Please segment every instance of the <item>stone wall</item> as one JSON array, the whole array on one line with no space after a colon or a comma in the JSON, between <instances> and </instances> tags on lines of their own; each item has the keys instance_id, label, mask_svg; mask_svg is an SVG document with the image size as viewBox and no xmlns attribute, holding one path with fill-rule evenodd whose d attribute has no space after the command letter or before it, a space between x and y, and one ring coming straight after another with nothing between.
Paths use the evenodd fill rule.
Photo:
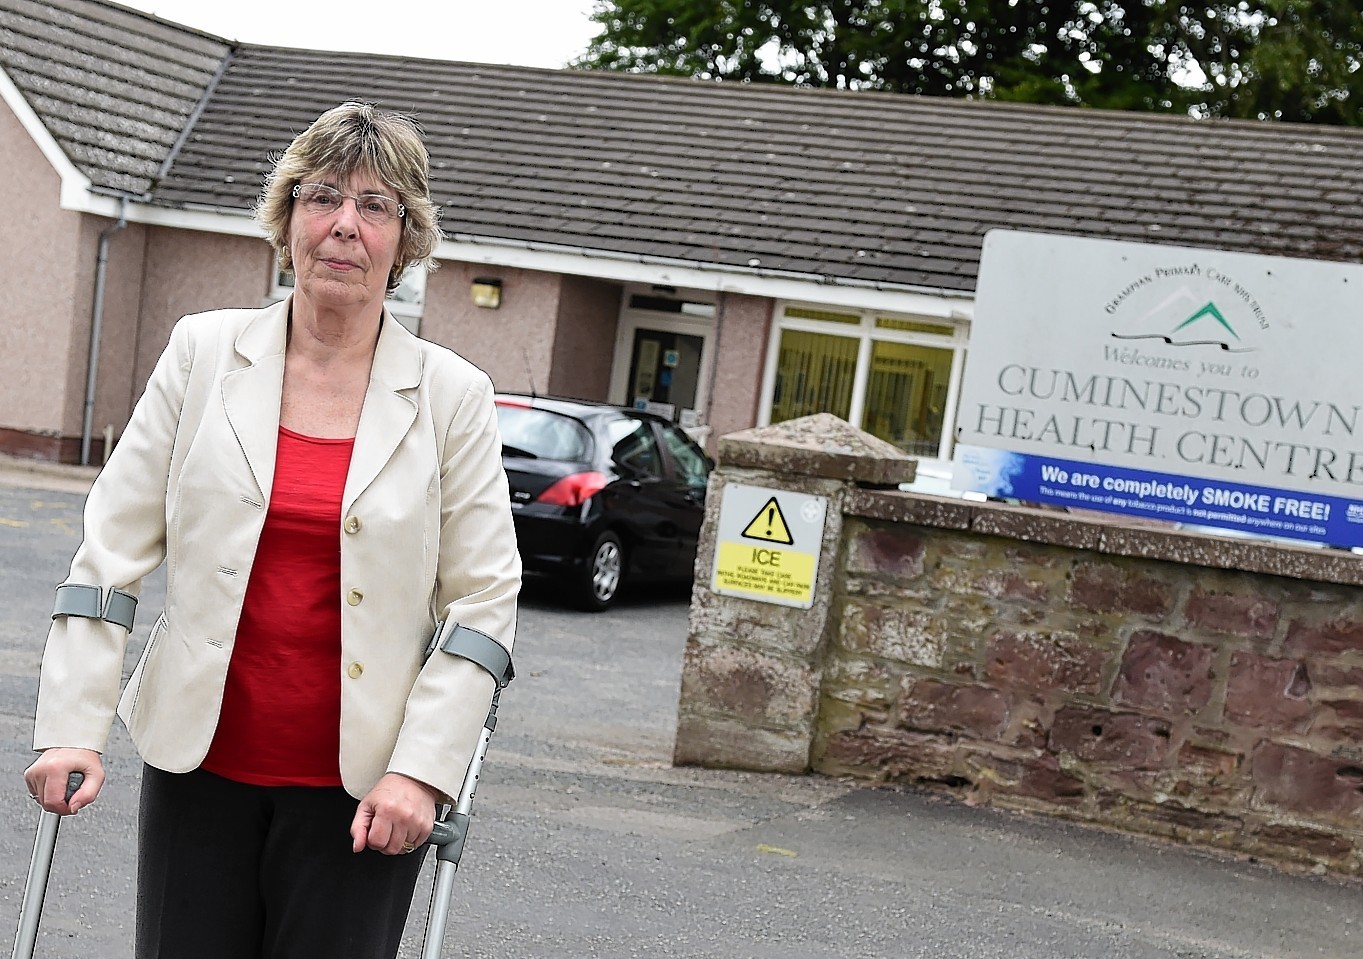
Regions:
<instances>
[{"instance_id":1,"label":"stone wall","mask_svg":"<svg viewBox=\"0 0 1363 959\"><path fill-rule=\"evenodd\" d=\"M784 424L723 438L710 501L712 514L730 481L828 495L831 513L814 609L800 610L713 593L708 587L715 532L712 515L703 533L684 674L676 755L677 762L793 772L807 770L943 789L965 800L1052 814L1343 875L1363 875L1363 590L1363 558L1349 553L1212 537L1076 514L917 496L860 484L845 455L831 472L813 447L806 423L795 446Z\"/></svg>"}]
</instances>

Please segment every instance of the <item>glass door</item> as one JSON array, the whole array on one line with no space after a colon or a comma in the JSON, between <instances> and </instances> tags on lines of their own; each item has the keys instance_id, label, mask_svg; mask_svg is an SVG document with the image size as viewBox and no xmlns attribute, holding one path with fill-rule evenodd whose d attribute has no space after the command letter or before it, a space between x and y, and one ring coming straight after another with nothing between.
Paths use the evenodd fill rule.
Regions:
<instances>
[{"instance_id":1,"label":"glass door","mask_svg":"<svg viewBox=\"0 0 1363 959\"><path fill-rule=\"evenodd\" d=\"M708 404L710 352L715 310L713 303L690 299L669 289L665 295L656 288L626 295L617 332L609 401L663 415L703 443L706 430L701 421Z\"/></svg>"},{"instance_id":2,"label":"glass door","mask_svg":"<svg viewBox=\"0 0 1363 959\"><path fill-rule=\"evenodd\" d=\"M696 410L704 337L697 335L640 327L634 330L629 372L627 402L635 408L653 410L674 421L678 420L678 410Z\"/></svg>"}]
</instances>

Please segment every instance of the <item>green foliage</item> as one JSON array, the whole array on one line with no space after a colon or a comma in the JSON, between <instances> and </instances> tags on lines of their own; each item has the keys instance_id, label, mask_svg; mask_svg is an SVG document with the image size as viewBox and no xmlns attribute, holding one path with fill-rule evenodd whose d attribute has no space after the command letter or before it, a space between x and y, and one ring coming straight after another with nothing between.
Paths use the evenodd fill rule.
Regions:
<instances>
[{"instance_id":1,"label":"green foliage","mask_svg":"<svg viewBox=\"0 0 1363 959\"><path fill-rule=\"evenodd\" d=\"M1174 111L1205 115L1363 125L1363 18L1355 0L1275 0L1187 3L1162 0L664 0L599 0L592 17L603 28L575 66L705 78L1131 109Z\"/></svg>"},{"instance_id":2,"label":"green foliage","mask_svg":"<svg viewBox=\"0 0 1363 959\"><path fill-rule=\"evenodd\" d=\"M1265 117L1297 121L1363 126L1363 16L1357 0L1273 0L1261 4L1271 21L1261 32L1246 66L1246 81L1232 91L1221 114L1240 117Z\"/></svg>"}]
</instances>

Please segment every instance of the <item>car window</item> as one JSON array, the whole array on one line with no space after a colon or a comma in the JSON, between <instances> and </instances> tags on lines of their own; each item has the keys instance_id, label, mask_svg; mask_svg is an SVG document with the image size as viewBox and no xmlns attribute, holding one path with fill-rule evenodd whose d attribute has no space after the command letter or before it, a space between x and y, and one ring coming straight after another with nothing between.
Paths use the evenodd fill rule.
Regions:
<instances>
[{"instance_id":1,"label":"car window","mask_svg":"<svg viewBox=\"0 0 1363 959\"><path fill-rule=\"evenodd\" d=\"M678 469L681 481L691 486L706 486L711 465L706 456L684 432L676 427L668 426L663 429L664 443Z\"/></svg>"},{"instance_id":2,"label":"car window","mask_svg":"<svg viewBox=\"0 0 1363 959\"><path fill-rule=\"evenodd\" d=\"M519 406L498 404L496 408L504 451L510 454L546 459L573 461L586 461L590 459L591 437L585 426L576 420L548 411Z\"/></svg>"},{"instance_id":3,"label":"car window","mask_svg":"<svg viewBox=\"0 0 1363 959\"><path fill-rule=\"evenodd\" d=\"M607 431L612 447L612 460L624 472L639 476L658 477L662 475L660 452L652 430L647 422L628 418L624 418L608 422Z\"/></svg>"}]
</instances>

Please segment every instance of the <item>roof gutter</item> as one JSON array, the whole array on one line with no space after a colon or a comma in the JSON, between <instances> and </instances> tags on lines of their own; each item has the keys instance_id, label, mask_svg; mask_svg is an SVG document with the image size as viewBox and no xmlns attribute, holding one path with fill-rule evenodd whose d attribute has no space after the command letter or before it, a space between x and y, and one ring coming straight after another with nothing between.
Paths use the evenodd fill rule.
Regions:
<instances>
[{"instance_id":1,"label":"roof gutter","mask_svg":"<svg viewBox=\"0 0 1363 959\"><path fill-rule=\"evenodd\" d=\"M467 233L449 234L434 252L437 259L562 273L620 282L664 283L680 287L816 302L860 308L874 307L968 320L973 312L974 292L921 285L853 279L831 275L715 263ZM263 239L264 232L246 209L202 204L153 202L135 197L127 217L133 223ZM90 187L85 194L102 202L81 207L82 211L105 216L115 215L114 202L125 195L107 188ZM867 291L884 298L879 304L864 301ZM923 299L919 304L904 304L904 297Z\"/></svg>"},{"instance_id":2,"label":"roof gutter","mask_svg":"<svg viewBox=\"0 0 1363 959\"><path fill-rule=\"evenodd\" d=\"M81 439L80 465L89 465L94 408L101 340L109 243L112 236L127 226L127 206L130 198L124 195L120 200L119 220L101 232L99 240L91 323ZM105 450L106 458L109 451Z\"/></svg>"},{"instance_id":3,"label":"roof gutter","mask_svg":"<svg viewBox=\"0 0 1363 959\"><path fill-rule=\"evenodd\" d=\"M555 253L589 259L603 259L732 275L780 279L820 285L900 292L970 300L974 298L974 292L882 281L862 280L830 274L811 274L751 265L745 266L636 254L582 247L463 233L446 234L454 244L473 244L521 249L533 252Z\"/></svg>"},{"instance_id":4,"label":"roof gutter","mask_svg":"<svg viewBox=\"0 0 1363 959\"><path fill-rule=\"evenodd\" d=\"M974 291L774 269L769 267L727 264L460 232L448 234L435 251L436 259L568 274L617 282L663 283L680 287L858 308L884 309L965 321L973 318ZM131 222L221 234L262 238L265 234L248 209L192 203L170 203L132 196L134 206L126 212ZM86 188L85 195L102 203L82 206L83 212L112 216L112 201L127 196L111 189L94 186Z\"/></svg>"},{"instance_id":5,"label":"roof gutter","mask_svg":"<svg viewBox=\"0 0 1363 959\"><path fill-rule=\"evenodd\" d=\"M723 291L723 277L740 277L850 290L864 290L958 301L962 308L953 308L950 314L958 318L970 318L975 292L884 281L862 280L828 274L814 274L756 266L744 266L657 256L461 232L449 233L434 253L438 259L526 267L522 262L499 262L494 256L467 256L469 248L497 249L589 261L623 264L698 274L692 282L678 282L670 284ZM250 210L190 203L168 203L151 201L132 217L138 222L237 235L264 237ZM540 265L525 268L588 275L592 272ZM596 278L629 279L605 270ZM89 192L113 195L114 191L94 187ZM749 292L739 288L729 292Z\"/></svg>"}]
</instances>

